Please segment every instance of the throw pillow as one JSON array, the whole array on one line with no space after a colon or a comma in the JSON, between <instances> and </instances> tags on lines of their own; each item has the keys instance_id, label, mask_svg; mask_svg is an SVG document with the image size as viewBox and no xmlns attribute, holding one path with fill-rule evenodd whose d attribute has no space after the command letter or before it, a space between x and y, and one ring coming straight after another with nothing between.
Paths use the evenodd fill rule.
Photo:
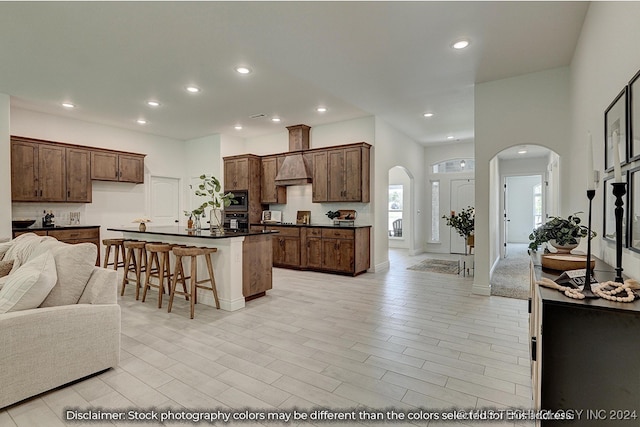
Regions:
<instances>
[{"instance_id":1,"label":"throw pillow","mask_svg":"<svg viewBox=\"0 0 640 427\"><path fill-rule=\"evenodd\" d=\"M55 265L53 257L51 253L45 253L24 264L8 277L6 283L0 291L0 313L37 308L47 296L55 284L57 278Z\"/></svg>"},{"instance_id":2,"label":"throw pillow","mask_svg":"<svg viewBox=\"0 0 640 427\"><path fill-rule=\"evenodd\" d=\"M13 266L14 261L12 260L8 260L10 261L0 261L0 277L3 277L8 275L11 270Z\"/></svg>"},{"instance_id":3,"label":"throw pillow","mask_svg":"<svg viewBox=\"0 0 640 427\"><path fill-rule=\"evenodd\" d=\"M68 244L66 243L58 242L51 250L55 263L57 274L57 281L54 287L44 301L42 302L41 307L59 306L63 305L76 304L80 298L92 273L95 266L97 254L97 246L91 243Z\"/></svg>"},{"instance_id":4,"label":"throw pillow","mask_svg":"<svg viewBox=\"0 0 640 427\"><path fill-rule=\"evenodd\" d=\"M12 241L10 241L6 242L0 243L0 260L3 260L4 257L6 252L12 247L13 243Z\"/></svg>"},{"instance_id":5,"label":"throw pillow","mask_svg":"<svg viewBox=\"0 0 640 427\"><path fill-rule=\"evenodd\" d=\"M40 243L42 237L32 233L25 233L12 240L12 244L4 255L3 260L14 260L12 272L14 272L22 265L29 261L30 256Z\"/></svg>"}]
</instances>

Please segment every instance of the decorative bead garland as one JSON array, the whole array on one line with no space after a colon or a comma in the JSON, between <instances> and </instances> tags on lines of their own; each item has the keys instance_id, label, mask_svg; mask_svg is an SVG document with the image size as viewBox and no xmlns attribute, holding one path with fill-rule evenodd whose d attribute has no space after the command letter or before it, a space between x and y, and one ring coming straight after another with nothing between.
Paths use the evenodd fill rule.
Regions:
<instances>
[{"instance_id":1,"label":"decorative bead garland","mask_svg":"<svg viewBox=\"0 0 640 427\"><path fill-rule=\"evenodd\" d=\"M592 288L593 293L602 298L610 301L621 302L632 302L635 298L634 290L640 289L640 282L631 279L628 279L622 284L610 281L593 285ZM560 285L549 279L543 278L535 283L539 285L557 290L564 293L568 297L575 299L584 299L585 297L583 293L578 289ZM623 292L627 293L625 297L619 296L615 296Z\"/></svg>"},{"instance_id":2,"label":"decorative bead garland","mask_svg":"<svg viewBox=\"0 0 640 427\"><path fill-rule=\"evenodd\" d=\"M632 302L635 298L633 291L630 284L626 282L621 284L621 283L609 281L602 283L596 285L592 288L593 292L600 297L607 300L619 302ZM626 292L626 297L615 296L623 292ZM605 288L613 288L608 290Z\"/></svg>"}]
</instances>

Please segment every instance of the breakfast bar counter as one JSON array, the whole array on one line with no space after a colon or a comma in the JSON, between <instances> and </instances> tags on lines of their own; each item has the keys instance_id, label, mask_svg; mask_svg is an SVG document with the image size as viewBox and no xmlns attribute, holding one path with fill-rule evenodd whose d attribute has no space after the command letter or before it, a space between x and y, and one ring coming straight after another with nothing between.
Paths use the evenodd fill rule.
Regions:
<instances>
[{"instance_id":1,"label":"breakfast bar counter","mask_svg":"<svg viewBox=\"0 0 640 427\"><path fill-rule=\"evenodd\" d=\"M223 234L212 234L208 229L204 230L192 231L180 226L147 226L146 231L141 231L137 228L108 228L109 231L122 232L124 239L141 240L152 242L172 243L192 246L217 248L217 252L212 255L212 259L221 310L229 311L239 310L245 306L245 301L265 295L267 290L272 289L272 232L246 232L235 230L228 230ZM212 294L199 289L197 301L204 304L215 306ZM198 262L198 276L206 277L206 265L202 262Z\"/></svg>"}]
</instances>

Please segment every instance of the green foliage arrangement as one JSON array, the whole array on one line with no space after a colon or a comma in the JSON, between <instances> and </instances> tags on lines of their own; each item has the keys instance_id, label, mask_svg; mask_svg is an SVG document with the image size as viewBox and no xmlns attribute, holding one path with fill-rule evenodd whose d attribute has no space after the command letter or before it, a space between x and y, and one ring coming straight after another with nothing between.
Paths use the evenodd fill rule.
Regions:
<instances>
[{"instance_id":1,"label":"green foliage arrangement","mask_svg":"<svg viewBox=\"0 0 640 427\"><path fill-rule=\"evenodd\" d=\"M461 237L467 238L474 233L475 219L475 208L469 206L456 214L455 211L451 211L451 216L442 215L444 216L442 218L446 220L446 225L451 227L455 229Z\"/></svg>"},{"instance_id":2,"label":"green foliage arrangement","mask_svg":"<svg viewBox=\"0 0 640 427\"><path fill-rule=\"evenodd\" d=\"M577 215L583 212L577 212L567 218L557 217L551 217L550 220L536 228L529 236L530 242L529 247L532 251L536 251L541 244L555 239L559 245L566 245L577 244L579 238L588 236L588 228L581 224L581 220ZM595 237L596 233L592 230L591 238Z\"/></svg>"},{"instance_id":3,"label":"green foliage arrangement","mask_svg":"<svg viewBox=\"0 0 640 427\"><path fill-rule=\"evenodd\" d=\"M211 175L206 175L204 174L199 176L201 182L195 192L196 195L202 197L209 197L199 207L191 211L184 211L185 215L202 216L206 209L210 207L216 209L223 209L237 202L233 199L234 195L231 191L225 194L221 191L222 187L220 181L215 177Z\"/></svg>"}]
</instances>

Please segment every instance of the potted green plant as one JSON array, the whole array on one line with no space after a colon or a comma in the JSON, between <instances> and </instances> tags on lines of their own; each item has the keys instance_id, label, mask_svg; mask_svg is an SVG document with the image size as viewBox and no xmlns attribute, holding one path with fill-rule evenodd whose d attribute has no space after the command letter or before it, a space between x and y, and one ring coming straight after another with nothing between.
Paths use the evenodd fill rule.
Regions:
<instances>
[{"instance_id":1,"label":"potted green plant","mask_svg":"<svg viewBox=\"0 0 640 427\"><path fill-rule=\"evenodd\" d=\"M446 220L446 224L456 230L459 235L465 239L465 256L467 253L467 248L469 244L469 238L474 234L475 222L475 208L469 206L458 213L451 211L451 215L449 216L444 215L442 218Z\"/></svg>"},{"instance_id":2,"label":"potted green plant","mask_svg":"<svg viewBox=\"0 0 640 427\"><path fill-rule=\"evenodd\" d=\"M553 246L561 253L568 253L579 244L580 238L587 236L589 231L587 227L581 224L581 220L577 215L583 212L577 212L565 218L556 216L552 217L545 223L536 228L529 236L530 242L529 247L532 251L536 251L540 245L547 242ZM591 238L595 237L596 233L592 230Z\"/></svg>"},{"instance_id":3,"label":"potted green plant","mask_svg":"<svg viewBox=\"0 0 640 427\"><path fill-rule=\"evenodd\" d=\"M210 214L210 225L212 230L216 229L223 230L222 217L222 210L232 204L237 202L233 199L234 195L231 191L225 194L222 190L221 182L215 177L211 175L199 175L201 182L195 191L195 195L201 197L208 197L199 207L191 211L185 211L185 215L194 215L197 219L204 214L207 208L212 208Z\"/></svg>"}]
</instances>

